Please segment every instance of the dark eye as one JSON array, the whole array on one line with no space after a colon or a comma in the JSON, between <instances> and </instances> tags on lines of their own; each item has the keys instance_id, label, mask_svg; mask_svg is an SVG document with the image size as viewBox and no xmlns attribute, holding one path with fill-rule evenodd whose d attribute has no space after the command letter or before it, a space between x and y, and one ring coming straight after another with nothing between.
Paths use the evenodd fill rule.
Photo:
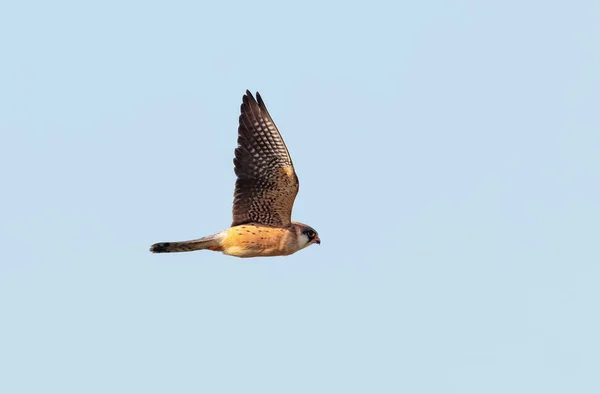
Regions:
<instances>
[{"instance_id":1,"label":"dark eye","mask_svg":"<svg viewBox=\"0 0 600 394\"><path fill-rule=\"evenodd\" d=\"M316 235L314 231L309 231L311 230L307 231L307 233L306 233L308 238L311 239L313 239L315 236Z\"/></svg>"}]
</instances>

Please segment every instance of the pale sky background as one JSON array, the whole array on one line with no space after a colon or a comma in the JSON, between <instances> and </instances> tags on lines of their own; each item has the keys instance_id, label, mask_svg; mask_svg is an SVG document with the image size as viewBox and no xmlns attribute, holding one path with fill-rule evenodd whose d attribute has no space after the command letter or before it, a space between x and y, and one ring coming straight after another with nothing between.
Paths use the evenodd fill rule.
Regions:
<instances>
[{"instance_id":1,"label":"pale sky background","mask_svg":"<svg viewBox=\"0 0 600 394\"><path fill-rule=\"evenodd\" d=\"M0 168L2 182L0 292L0 393L486 393L600 393L600 2L580 1L263 2L120 2L8 2L0 7ZM153 242L193 239L222 230L230 224L239 105L246 88L261 93L290 150L301 184L293 219L315 226L324 242L289 257L242 260L210 252L153 256L147 250Z\"/></svg>"}]
</instances>

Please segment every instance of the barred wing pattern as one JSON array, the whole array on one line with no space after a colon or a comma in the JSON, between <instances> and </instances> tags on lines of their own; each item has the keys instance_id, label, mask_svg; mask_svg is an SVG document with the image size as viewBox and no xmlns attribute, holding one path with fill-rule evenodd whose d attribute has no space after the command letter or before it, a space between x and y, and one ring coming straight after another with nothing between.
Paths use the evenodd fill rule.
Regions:
<instances>
[{"instance_id":1,"label":"barred wing pattern","mask_svg":"<svg viewBox=\"0 0 600 394\"><path fill-rule=\"evenodd\" d=\"M246 91L241 108L241 114L239 118L238 139L238 146L235 151L234 168L237 179L235 186L233 209L233 226L251 222L280 227L285 227L291 223L291 214L294 201L299 189L299 185L288 150L259 93L256 94L257 101L248 90Z\"/></svg>"}]
</instances>

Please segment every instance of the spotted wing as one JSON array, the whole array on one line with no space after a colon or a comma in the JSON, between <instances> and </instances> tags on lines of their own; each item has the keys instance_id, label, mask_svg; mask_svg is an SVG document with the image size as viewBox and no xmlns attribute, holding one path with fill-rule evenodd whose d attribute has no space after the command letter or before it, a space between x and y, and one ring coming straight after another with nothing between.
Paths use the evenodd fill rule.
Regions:
<instances>
[{"instance_id":1,"label":"spotted wing","mask_svg":"<svg viewBox=\"0 0 600 394\"><path fill-rule=\"evenodd\" d=\"M288 150L259 93L256 94L257 101L248 90L246 91L241 108L241 114L239 118L238 139L238 146L235 151L234 165L237 178L235 186L233 209L233 226L251 222L283 227L290 224L293 204L299 189L299 185Z\"/></svg>"}]
</instances>

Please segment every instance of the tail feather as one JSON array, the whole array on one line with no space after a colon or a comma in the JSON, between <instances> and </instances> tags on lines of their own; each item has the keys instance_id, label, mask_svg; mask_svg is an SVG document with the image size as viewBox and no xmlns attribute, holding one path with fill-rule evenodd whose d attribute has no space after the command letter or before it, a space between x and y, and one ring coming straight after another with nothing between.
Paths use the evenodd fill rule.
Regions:
<instances>
[{"instance_id":1,"label":"tail feather","mask_svg":"<svg viewBox=\"0 0 600 394\"><path fill-rule=\"evenodd\" d=\"M178 242L164 242L153 244L149 250L153 253L186 252L205 249L217 251L221 250L218 234L213 235L194 240Z\"/></svg>"}]
</instances>

